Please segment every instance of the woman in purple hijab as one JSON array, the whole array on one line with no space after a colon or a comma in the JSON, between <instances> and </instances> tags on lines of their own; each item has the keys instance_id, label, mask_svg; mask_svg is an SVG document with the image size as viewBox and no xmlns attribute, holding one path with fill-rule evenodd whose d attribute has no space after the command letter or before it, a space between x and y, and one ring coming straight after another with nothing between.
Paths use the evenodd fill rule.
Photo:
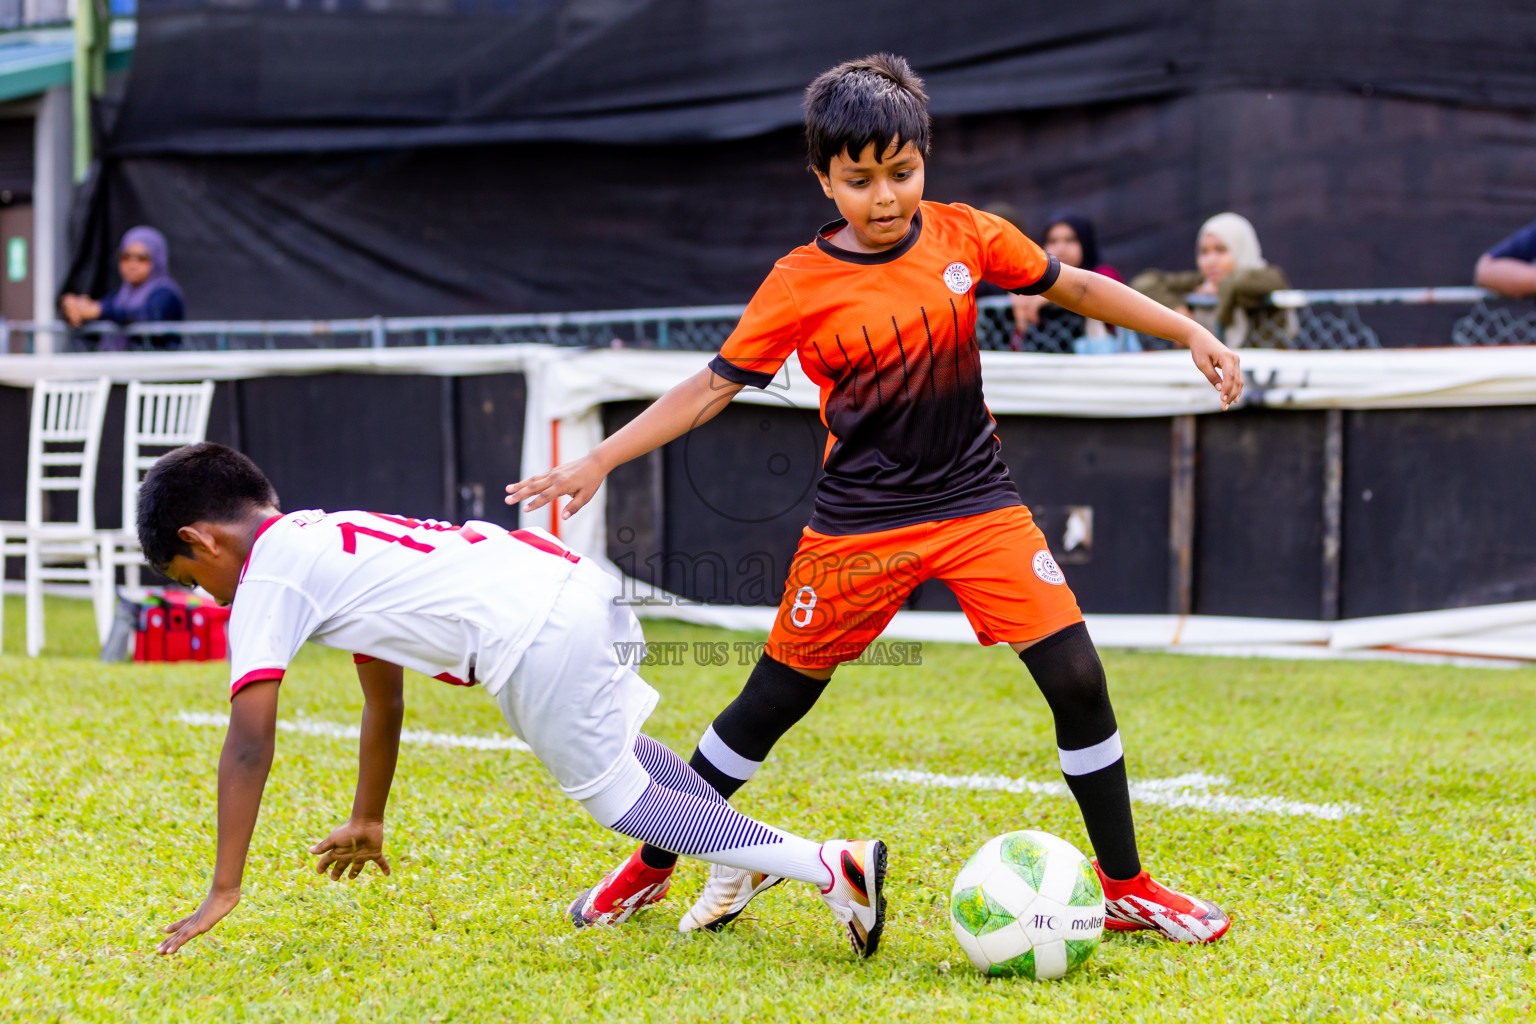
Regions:
<instances>
[{"instance_id":1,"label":"woman in purple hijab","mask_svg":"<svg viewBox=\"0 0 1536 1024\"><path fill-rule=\"evenodd\" d=\"M102 320L125 324L184 320L184 303L180 288L168 274L168 248L164 236L152 227L140 226L129 229L123 237L118 252L119 273L122 283L116 292L98 301L82 295L66 294L60 302L66 320L75 328L88 321ZM101 348L108 351L149 346L160 348L173 346L180 339L176 336L146 337L134 336L130 347L128 335L111 334L102 336Z\"/></svg>"}]
</instances>

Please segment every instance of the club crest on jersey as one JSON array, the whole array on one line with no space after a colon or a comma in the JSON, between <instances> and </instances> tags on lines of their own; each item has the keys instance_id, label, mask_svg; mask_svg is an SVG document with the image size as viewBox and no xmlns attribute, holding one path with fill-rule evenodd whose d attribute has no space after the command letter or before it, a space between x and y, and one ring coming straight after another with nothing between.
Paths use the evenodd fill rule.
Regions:
<instances>
[{"instance_id":1,"label":"club crest on jersey","mask_svg":"<svg viewBox=\"0 0 1536 1024\"><path fill-rule=\"evenodd\" d=\"M963 295L970 291L973 283L970 271L965 263L957 261L948 265L942 273L942 277L947 287L954 293Z\"/></svg>"},{"instance_id":2,"label":"club crest on jersey","mask_svg":"<svg viewBox=\"0 0 1536 1024\"><path fill-rule=\"evenodd\" d=\"M1066 581L1063 573L1049 551L1042 549L1034 555L1032 565L1033 570L1037 577L1048 584L1055 585L1064 585Z\"/></svg>"}]
</instances>

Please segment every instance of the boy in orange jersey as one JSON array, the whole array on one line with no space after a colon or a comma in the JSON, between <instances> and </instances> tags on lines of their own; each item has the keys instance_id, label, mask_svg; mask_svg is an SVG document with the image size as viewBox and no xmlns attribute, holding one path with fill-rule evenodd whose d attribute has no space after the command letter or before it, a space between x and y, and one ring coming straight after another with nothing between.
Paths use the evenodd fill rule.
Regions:
<instances>
[{"instance_id":1,"label":"boy in orange jersey","mask_svg":"<svg viewBox=\"0 0 1536 1024\"><path fill-rule=\"evenodd\" d=\"M807 90L805 123L812 170L842 216L776 264L717 357L584 457L507 487L509 504L526 499L529 511L567 496L566 517L583 507L612 468L667 443L715 415L743 386L765 387L792 353L820 388L822 417L830 433L813 514L799 545L767 646L741 694L706 728L689 763L727 799L757 771L775 742L813 706L839 663L859 657L921 580L941 579L955 592L981 644L1007 644L1021 657L1052 709L1062 770L1083 815L1105 891L1108 929L1153 929L1178 942L1215 942L1230 924L1220 907L1162 886L1143 870L1138 856L1121 743L1101 664L1073 595L1001 460L994 422L984 403L975 335L975 284L982 279L1022 294L1039 294L1086 317L1172 340L1191 350L1196 366L1219 392L1223 410L1238 399L1242 386L1238 358L1202 327L1102 275L1061 265L1006 221L963 205L922 200L929 123L922 83L900 57L883 54L841 64L818 77ZM577 925L620 922L664 893L676 856L645 845L572 904ZM752 898L781 879L717 866L679 929L720 928L738 916Z\"/></svg>"}]
</instances>

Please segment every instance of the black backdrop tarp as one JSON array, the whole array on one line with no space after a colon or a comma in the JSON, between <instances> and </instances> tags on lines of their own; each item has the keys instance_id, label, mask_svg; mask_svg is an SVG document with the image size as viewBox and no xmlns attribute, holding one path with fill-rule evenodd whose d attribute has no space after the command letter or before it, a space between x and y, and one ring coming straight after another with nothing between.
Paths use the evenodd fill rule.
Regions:
<instances>
[{"instance_id":1,"label":"black backdrop tarp","mask_svg":"<svg viewBox=\"0 0 1536 1024\"><path fill-rule=\"evenodd\" d=\"M416 314L648 306L745 300L773 260L833 214L805 171L796 129L803 84L835 61L881 48L903 52L927 79L937 120L929 197L1015 204L1036 225L1051 206L1070 202L1099 218L1108 257L1129 272L1148 265L1189 266L1198 219L1228 207L1253 218L1269 253L1303 287L1464 282L1475 255L1536 212L1536 9L1523 1L1448 5L1416 0L1155 2L1136 0L1058 6L986 0L963 4L706 0L505 0L492 8L434 13L435 5L241 6L144 2L134 68L90 203L70 285L106 288L112 243L133 222L165 229L194 317Z\"/></svg>"},{"instance_id":2,"label":"black backdrop tarp","mask_svg":"<svg viewBox=\"0 0 1536 1024\"><path fill-rule=\"evenodd\" d=\"M935 115L1043 109L1218 88L1353 90L1481 106L1536 107L1536 8L1521 0L1448 4L1438 0L1100 0L1080 4L982 0L948 3L845 0L583 0L508 3L498 12L417 3L339 4L277 0L243 9L215 3L143 0L132 89L112 148L119 153L332 151L456 143L553 140L635 144L727 139L761 134L798 123L800 94L808 80L833 63L878 49L903 53L927 76Z\"/></svg>"}]
</instances>

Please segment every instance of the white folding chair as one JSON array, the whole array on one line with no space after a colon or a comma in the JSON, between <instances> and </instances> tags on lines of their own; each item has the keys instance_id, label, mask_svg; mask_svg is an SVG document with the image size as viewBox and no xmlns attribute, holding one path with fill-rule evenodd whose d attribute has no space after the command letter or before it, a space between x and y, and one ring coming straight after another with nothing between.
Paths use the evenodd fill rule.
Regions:
<instances>
[{"instance_id":1,"label":"white folding chair","mask_svg":"<svg viewBox=\"0 0 1536 1024\"><path fill-rule=\"evenodd\" d=\"M45 582L84 582L91 587L99 638L104 640L113 609L104 601L104 575L95 528L94 504L101 431L111 382L106 378L78 381L38 381L34 388L30 418L25 521L0 523L0 557L21 555L25 561L26 650L34 658L44 643L43 586ZM57 512L45 496L73 493L76 513L72 519L48 518Z\"/></svg>"},{"instance_id":2,"label":"white folding chair","mask_svg":"<svg viewBox=\"0 0 1536 1024\"><path fill-rule=\"evenodd\" d=\"M138 492L144 475L159 457L172 448L204 441L215 386L212 380L191 384L148 384L132 380L128 386L125 418L121 529L100 532L101 562L105 569L105 592L102 598L109 609L115 608L116 567L123 566L126 586L139 587L142 553L138 543L136 516Z\"/></svg>"}]
</instances>

